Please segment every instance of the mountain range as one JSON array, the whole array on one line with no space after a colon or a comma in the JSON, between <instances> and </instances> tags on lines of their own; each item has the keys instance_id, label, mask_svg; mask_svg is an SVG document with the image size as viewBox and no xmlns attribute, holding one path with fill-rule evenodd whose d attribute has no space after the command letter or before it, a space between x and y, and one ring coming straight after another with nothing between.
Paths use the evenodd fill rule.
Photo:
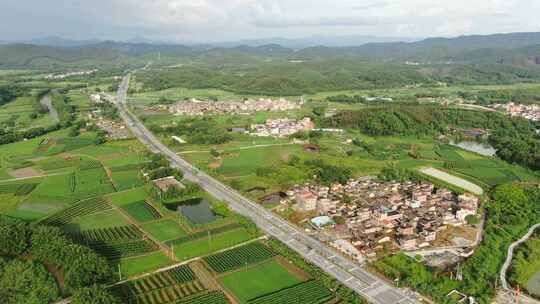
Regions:
<instances>
[{"instance_id":1,"label":"mountain range","mask_svg":"<svg viewBox=\"0 0 540 304\"><path fill-rule=\"evenodd\" d=\"M274 60L292 61L348 59L390 62L409 62L413 64L434 63L493 63L526 66L536 66L540 61L540 31L531 33L519 33L465 36L453 38L430 38L418 41L406 42L372 42L354 46L329 46L287 47L293 42L281 40L285 45L262 40L254 41L246 41L242 44L226 43L220 46L212 45L198 45L140 42L125 42L89 40L85 41L74 41L53 37L46 38L30 43L5 44L0 46L0 67L16 67L57 66L78 61L84 61L89 64L93 61L104 62L142 59L142 57L159 58L175 57L195 60L238 63ZM305 45L310 45L309 41L304 41ZM297 39L294 43L301 44Z\"/></svg>"}]
</instances>

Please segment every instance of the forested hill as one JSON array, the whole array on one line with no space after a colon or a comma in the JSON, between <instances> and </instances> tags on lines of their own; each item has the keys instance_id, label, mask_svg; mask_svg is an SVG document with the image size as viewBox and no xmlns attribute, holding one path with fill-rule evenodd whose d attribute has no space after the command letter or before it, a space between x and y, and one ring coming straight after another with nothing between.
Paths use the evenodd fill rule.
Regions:
<instances>
[{"instance_id":1,"label":"forested hill","mask_svg":"<svg viewBox=\"0 0 540 304\"><path fill-rule=\"evenodd\" d=\"M40 68L53 69L57 67L72 67L76 68L91 67L102 65L121 65L131 60L125 55L113 49L107 48L92 47L62 48L22 44L11 44L7 45L0 45L0 68Z\"/></svg>"},{"instance_id":2,"label":"forested hill","mask_svg":"<svg viewBox=\"0 0 540 304\"><path fill-rule=\"evenodd\" d=\"M512 33L481 36L465 36L454 38L431 38L416 42L371 43L359 46L345 47L312 47L301 49L288 48L275 44L254 47L250 46L221 47L172 45L144 43L126 43L109 41L77 47L65 48L20 44L0 45L0 68L7 68L63 66L81 62L85 65L113 63L133 63L144 59L171 58L178 60L223 64L253 63L273 61L321 61L347 58L355 60L387 62L398 62L413 61L421 64L432 63L485 63L504 64L535 67L540 63L540 33Z\"/></svg>"}]
</instances>

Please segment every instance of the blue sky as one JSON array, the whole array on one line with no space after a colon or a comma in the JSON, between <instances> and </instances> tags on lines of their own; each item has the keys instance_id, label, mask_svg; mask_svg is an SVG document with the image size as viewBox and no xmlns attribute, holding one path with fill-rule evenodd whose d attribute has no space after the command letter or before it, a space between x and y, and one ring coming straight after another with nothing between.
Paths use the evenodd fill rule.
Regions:
<instances>
[{"instance_id":1,"label":"blue sky","mask_svg":"<svg viewBox=\"0 0 540 304\"><path fill-rule=\"evenodd\" d=\"M427 0L293 0L97 0L0 0L0 40L26 39L53 35L76 39L98 38L103 39L129 39L133 37L142 37L158 40L207 42L275 37L298 38L318 35L327 36L360 35L414 37L452 36L468 34L486 34L498 32L540 31L540 19L537 15L540 10L540 0L457 0L449 1Z\"/></svg>"}]
</instances>

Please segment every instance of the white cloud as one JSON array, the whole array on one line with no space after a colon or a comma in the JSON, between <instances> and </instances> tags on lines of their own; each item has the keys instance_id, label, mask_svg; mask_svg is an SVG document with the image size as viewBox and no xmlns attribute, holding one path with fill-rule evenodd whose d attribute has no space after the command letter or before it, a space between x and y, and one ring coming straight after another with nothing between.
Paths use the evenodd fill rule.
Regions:
<instances>
[{"instance_id":1,"label":"white cloud","mask_svg":"<svg viewBox=\"0 0 540 304\"><path fill-rule=\"evenodd\" d=\"M429 0L333 0L143 0L96 0L92 1L78 0L2 0L0 19L11 26L0 28L0 38L21 35L31 36L50 34L66 35L75 38L86 38L98 35L108 38L127 38L135 36L146 36L150 38L169 39L225 40L277 36L292 37L318 35L348 35L355 34L385 36L454 36L464 34L521 31L540 31L540 24L536 15L540 8L540 0L455 0L451 1Z\"/></svg>"}]
</instances>

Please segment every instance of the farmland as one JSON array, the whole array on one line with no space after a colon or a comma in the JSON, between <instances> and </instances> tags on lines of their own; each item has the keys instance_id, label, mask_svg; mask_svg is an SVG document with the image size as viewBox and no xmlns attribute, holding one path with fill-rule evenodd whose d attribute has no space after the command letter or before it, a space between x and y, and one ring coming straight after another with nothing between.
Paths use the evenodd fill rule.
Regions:
<instances>
[{"instance_id":1,"label":"farmland","mask_svg":"<svg viewBox=\"0 0 540 304\"><path fill-rule=\"evenodd\" d=\"M273 261L270 261L246 270L240 270L220 278L220 281L224 287L233 293L238 298L241 303L248 303L248 301L284 288L290 287L301 282L301 280L277 263Z\"/></svg>"}]
</instances>

